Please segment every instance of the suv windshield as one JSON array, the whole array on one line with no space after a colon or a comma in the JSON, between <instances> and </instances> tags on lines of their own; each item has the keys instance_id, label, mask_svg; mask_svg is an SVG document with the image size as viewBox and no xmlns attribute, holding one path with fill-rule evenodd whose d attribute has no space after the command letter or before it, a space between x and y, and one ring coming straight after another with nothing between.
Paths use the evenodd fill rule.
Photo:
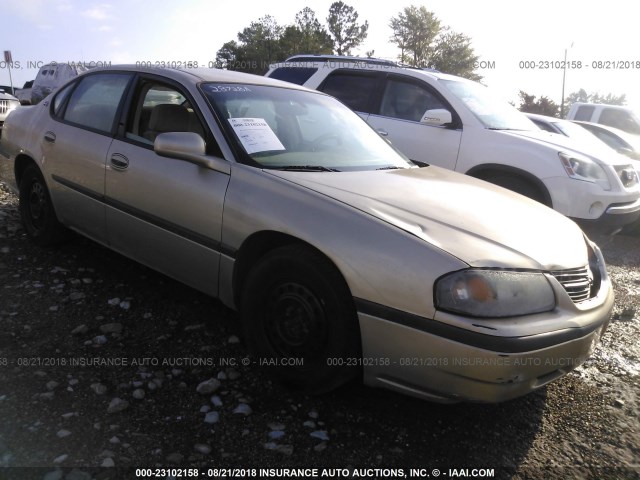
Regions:
<instances>
[{"instance_id":1,"label":"suv windshield","mask_svg":"<svg viewBox=\"0 0 640 480\"><path fill-rule=\"evenodd\" d=\"M277 87L253 85L204 83L201 88L212 107L217 113L229 135L246 155L244 162L266 168L317 171L346 171L388 168L406 168L413 165L377 134L353 112L333 98L317 93Z\"/></svg>"},{"instance_id":2,"label":"suv windshield","mask_svg":"<svg viewBox=\"0 0 640 480\"><path fill-rule=\"evenodd\" d=\"M523 114L503 100L492 95L489 89L477 83L473 82L449 80L441 80L444 86L459 99L462 100L469 110L482 122L486 128L498 130L538 130L534 123L532 122Z\"/></svg>"}]
</instances>

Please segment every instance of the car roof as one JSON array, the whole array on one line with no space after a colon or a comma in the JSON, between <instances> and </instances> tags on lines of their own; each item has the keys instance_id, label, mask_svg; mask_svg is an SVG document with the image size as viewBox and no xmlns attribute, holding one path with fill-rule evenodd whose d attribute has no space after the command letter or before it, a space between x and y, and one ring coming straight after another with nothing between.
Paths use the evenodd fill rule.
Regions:
<instances>
[{"instance_id":1,"label":"car roof","mask_svg":"<svg viewBox=\"0 0 640 480\"><path fill-rule=\"evenodd\" d=\"M272 79L268 77L240 72L220 69L198 68L189 69L154 67L144 67L133 65L113 65L108 67L102 67L94 68L87 72L83 73L83 75L93 74L99 72L107 72L111 71L141 73L159 75L178 82L196 84L202 82L245 83L256 85L274 86L300 90L311 91L307 88L283 81Z\"/></svg>"}]
</instances>

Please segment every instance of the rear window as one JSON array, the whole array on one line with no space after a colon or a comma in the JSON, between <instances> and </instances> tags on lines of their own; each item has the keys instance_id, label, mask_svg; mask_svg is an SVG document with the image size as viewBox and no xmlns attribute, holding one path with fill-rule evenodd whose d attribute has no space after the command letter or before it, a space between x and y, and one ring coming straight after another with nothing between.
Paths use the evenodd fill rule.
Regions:
<instances>
[{"instance_id":1,"label":"rear window","mask_svg":"<svg viewBox=\"0 0 640 480\"><path fill-rule=\"evenodd\" d=\"M300 85L303 85L317 70L317 68L305 67L281 67L276 69L271 73L270 77L276 79L281 80Z\"/></svg>"}]
</instances>

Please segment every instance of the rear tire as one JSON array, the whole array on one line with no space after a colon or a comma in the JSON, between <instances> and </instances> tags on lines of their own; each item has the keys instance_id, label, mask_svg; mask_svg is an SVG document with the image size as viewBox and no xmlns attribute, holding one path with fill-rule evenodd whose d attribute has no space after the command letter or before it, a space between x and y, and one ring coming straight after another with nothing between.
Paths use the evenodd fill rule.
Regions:
<instances>
[{"instance_id":1,"label":"rear tire","mask_svg":"<svg viewBox=\"0 0 640 480\"><path fill-rule=\"evenodd\" d=\"M318 394L332 390L352 379L360 373L359 361L361 354L360 337L356 313L351 294L343 278L332 263L320 254L307 247L299 245L289 245L270 252L261 259L249 274L243 288L241 300L241 312L246 339L251 353L256 356L261 367L266 367L280 381L288 386L306 393ZM301 359L303 364L283 365L285 359Z\"/></svg>"},{"instance_id":2,"label":"rear tire","mask_svg":"<svg viewBox=\"0 0 640 480\"><path fill-rule=\"evenodd\" d=\"M57 243L65 237L65 228L58 222L46 183L39 169L34 165L30 165L24 170L19 188L19 209L22 222L27 234L32 241L41 246L51 245Z\"/></svg>"}]
</instances>

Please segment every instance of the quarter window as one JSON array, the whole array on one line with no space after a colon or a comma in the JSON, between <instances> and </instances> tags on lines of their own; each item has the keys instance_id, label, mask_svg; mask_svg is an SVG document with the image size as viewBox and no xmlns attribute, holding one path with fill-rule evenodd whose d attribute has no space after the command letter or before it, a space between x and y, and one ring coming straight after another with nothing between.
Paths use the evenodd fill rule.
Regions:
<instances>
[{"instance_id":1,"label":"quarter window","mask_svg":"<svg viewBox=\"0 0 640 480\"><path fill-rule=\"evenodd\" d=\"M295 84L302 85L317 71L317 68L307 67L282 67L274 70L270 76L272 78L290 82Z\"/></svg>"},{"instance_id":2,"label":"quarter window","mask_svg":"<svg viewBox=\"0 0 640 480\"><path fill-rule=\"evenodd\" d=\"M70 97L63 119L77 125L107 133L111 132L117 110L130 77L128 74L116 73L90 75L83 78Z\"/></svg>"},{"instance_id":3,"label":"quarter window","mask_svg":"<svg viewBox=\"0 0 640 480\"><path fill-rule=\"evenodd\" d=\"M54 99L53 104L53 113L55 117L60 117L66 100L76 84L74 83L68 85L63 89L57 93Z\"/></svg>"}]
</instances>

